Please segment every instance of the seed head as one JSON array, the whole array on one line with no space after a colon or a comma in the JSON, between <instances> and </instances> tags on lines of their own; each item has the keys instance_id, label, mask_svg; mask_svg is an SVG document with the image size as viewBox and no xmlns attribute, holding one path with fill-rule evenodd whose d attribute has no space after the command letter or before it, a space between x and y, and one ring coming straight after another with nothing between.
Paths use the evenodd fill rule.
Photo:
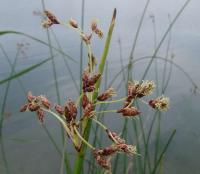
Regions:
<instances>
[{"instance_id":1,"label":"seed head","mask_svg":"<svg viewBox=\"0 0 200 174\"><path fill-rule=\"evenodd\" d=\"M151 81L145 80L147 81L143 81L140 83L137 81L132 81L134 82L129 81L128 86L128 98L126 98L130 100L138 97L139 98L146 96L151 94L155 88L155 85L153 81Z\"/></svg>"},{"instance_id":2,"label":"seed head","mask_svg":"<svg viewBox=\"0 0 200 174\"><path fill-rule=\"evenodd\" d=\"M89 102L85 108L83 112L84 113L84 117L88 117L89 118L93 116L94 114L94 108L95 108L93 103Z\"/></svg>"},{"instance_id":3,"label":"seed head","mask_svg":"<svg viewBox=\"0 0 200 174\"><path fill-rule=\"evenodd\" d=\"M103 37L103 31L102 30L97 28L94 32L97 34L100 39L104 38Z\"/></svg>"},{"instance_id":4,"label":"seed head","mask_svg":"<svg viewBox=\"0 0 200 174\"><path fill-rule=\"evenodd\" d=\"M40 108L39 104L35 103L29 103L28 105L28 109L32 112L37 111L39 108L40 110Z\"/></svg>"},{"instance_id":5,"label":"seed head","mask_svg":"<svg viewBox=\"0 0 200 174\"><path fill-rule=\"evenodd\" d=\"M111 169L111 165L110 161L103 156L99 155L98 154L96 150L94 150L93 153L94 157L99 165L104 168L104 169L109 170Z\"/></svg>"},{"instance_id":6,"label":"seed head","mask_svg":"<svg viewBox=\"0 0 200 174\"><path fill-rule=\"evenodd\" d=\"M28 107L28 104L23 105L20 109L20 112L24 112L27 111Z\"/></svg>"},{"instance_id":7,"label":"seed head","mask_svg":"<svg viewBox=\"0 0 200 174\"><path fill-rule=\"evenodd\" d=\"M136 107L125 107L123 108L118 110L117 113L122 113L124 117L125 116L133 116L133 117L139 114L140 114L140 113Z\"/></svg>"},{"instance_id":8,"label":"seed head","mask_svg":"<svg viewBox=\"0 0 200 174\"><path fill-rule=\"evenodd\" d=\"M151 107L160 111L166 111L169 107L169 98L162 95L163 96L160 96L155 99L149 101L149 104Z\"/></svg>"},{"instance_id":9,"label":"seed head","mask_svg":"<svg viewBox=\"0 0 200 174\"><path fill-rule=\"evenodd\" d=\"M118 144L117 147L126 153L130 155L138 154L137 153L137 151L136 146L125 144Z\"/></svg>"},{"instance_id":10,"label":"seed head","mask_svg":"<svg viewBox=\"0 0 200 174\"><path fill-rule=\"evenodd\" d=\"M64 113L64 109L62 108L63 107L57 104L55 106L55 110L61 115L65 114Z\"/></svg>"},{"instance_id":11,"label":"seed head","mask_svg":"<svg viewBox=\"0 0 200 174\"><path fill-rule=\"evenodd\" d=\"M110 130L106 130L107 133L109 138L110 139L114 142L118 144L124 144L125 142L124 138L123 140L118 134L117 136L117 133L109 131Z\"/></svg>"},{"instance_id":12,"label":"seed head","mask_svg":"<svg viewBox=\"0 0 200 174\"><path fill-rule=\"evenodd\" d=\"M64 114L67 122L69 123L74 120L76 119L77 113L77 108L74 102L70 99L69 99L64 108Z\"/></svg>"},{"instance_id":13,"label":"seed head","mask_svg":"<svg viewBox=\"0 0 200 174\"><path fill-rule=\"evenodd\" d=\"M47 98L43 96L40 96L41 102L44 107L48 109L50 109L51 105L51 104Z\"/></svg>"},{"instance_id":14,"label":"seed head","mask_svg":"<svg viewBox=\"0 0 200 174\"><path fill-rule=\"evenodd\" d=\"M98 80L100 79L101 75L100 73L96 73L98 74L94 74L90 79L89 78L88 85L91 86L95 85Z\"/></svg>"},{"instance_id":15,"label":"seed head","mask_svg":"<svg viewBox=\"0 0 200 174\"><path fill-rule=\"evenodd\" d=\"M46 11L45 9L44 14L52 23L53 24L60 24L60 23L57 19L54 14L47 10Z\"/></svg>"},{"instance_id":16,"label":"seed head","mask_svg":"<svg viewBox=\"0 0 200 174\"><path fill-rule=\"evenodd\" d=\"M33 96L31 91L30 90L27 94L27 99L29 103L35 100L36 100L36 96Z\"/></svg>"},{"instance_id":17,"label":"seed head","mask_svg":"<svg viewBox=\"0 0 200 174\"><path fill-rule=\"evenodd\" d=\"M104 101L113 96L117 94L116 93L114 89L112 88L110 88L108 89L101 94L97 97L97 100L102 101Z\"/></svg>"},{"instance_id":18,"label":"seed head","mask_svg":"<svg viewBox=\"0 0 200 174\"><path fill-rule=\"evenodd\" d=\"M84 92L82 100L82 106L84 110L89 103L89 100L86 94Z\"/></svg>"},{"instance_id":19,"label":"seed head","mask_svg":"<svg viewBox=\"0 0 200 174\"><path fill-rule=\"evenodd\" d=\"M38 120L42 123L44 122L44 115L45 115L43 110L42 109L38 109L36 112L37 116L38 116Z\"/></svg>"}]
</instances>

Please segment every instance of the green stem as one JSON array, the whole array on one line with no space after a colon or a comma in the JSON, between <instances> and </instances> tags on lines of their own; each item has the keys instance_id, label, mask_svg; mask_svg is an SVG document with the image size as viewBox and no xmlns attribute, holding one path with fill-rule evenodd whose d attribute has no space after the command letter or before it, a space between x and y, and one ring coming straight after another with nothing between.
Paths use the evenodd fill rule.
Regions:
<instances>
[{"instance_id":1,"label":"green stem","mask_svg":"<svg viewBox=\"0 0 200 174\"><path fill-rule=\"evenodd\" d=\"M126 97L116 100L108 101L97 102L96 105L100 104L104 104L115 103L120 102L126 100Z\"/></svg>"},{"instance_id":2,"label":"green stem","mask_svg":"<svg viewBox=\"0 0 200 174\"><path fill-rule=\"evenodd\" d=\"M99 66L98 73L103 74L104 70L104 68L110 45L110 41L111 41L112 34L114 27L116 15L116 10L115 8L113 15L107 36L104 49ZM79 152L75 161L74 170L73 174L80 174L82 170L84 159L85 152L86 150L86 146L84 146L80 149L82 150ZM86 126L85 130L84 131L83 138L87 141L89 138L91 126L91 120L88 120ZM100 86L101 82L101 78L96 84L95 86L96 92L94 92L93 97L93 101L95 101L98 95L98 90Z\"/></svg>"},{"instance_id":3,"label":"green stem","mask_svg":"<svg viewBox=\"0 0 200 174\"><path fill-rule=\"evenodd\" d=\"M96 114L104 113L108 113L112 112L116 113L118 111L116 110L106 110L102 111L96 112Z\"/></svg>"},{"instance_id":4,"label":"green stem","mask_svg":"<svg viewBox=\"0 0 200 174\"><path fill-rule=\"evenodd\" d=\"M94 150L96 149L83 138L75 127L74 126L74 130L75 132L78 136L87 146L93 150Z\"/></svg>"}]
</instances>

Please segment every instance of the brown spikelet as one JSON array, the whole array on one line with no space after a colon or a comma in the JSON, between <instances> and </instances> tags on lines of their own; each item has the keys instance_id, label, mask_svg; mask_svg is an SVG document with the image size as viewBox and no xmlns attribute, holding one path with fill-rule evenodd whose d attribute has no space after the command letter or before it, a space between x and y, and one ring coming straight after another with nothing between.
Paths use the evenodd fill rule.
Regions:
<instances>
[{"instance_id":1,"label":"brown spikelet","mask_svg":"<svg viewBox=\"0 0 200 174\"><path fill-rule=\"evenodd\" d=\"M89 100L86 94L84 94L82 100L82 108L83 106L84 110L89 103Z\"/></svg>"},{"instance_id":2,"label":"brown spikelet","mask_svg":"<svg viewBox=\"0 0 200 174\"><path fill-rule=\"evenodd\" d=\"M140 114L140 113L136 107L127 107L123 108L117 111L117 113L122 113L124 117L125 116L135 116L139 114Z\"/></svg>"},{"instance_id":3,"label":"brown spikelet","mask_svg":"<svg viewBox=\"0 0 200 174\"><path fill-rule=\"evenodd\" d=\"M47 98L43 96L40 96L42 105L43 105L45 108L50 109L51 105L51 104Z\"/></svg>"},{"instance_id":4,"label":"brown spikelet","mask_svg":"<svg viewBox=\"0 0 200 174\"><path fill-rule=\"evenodd\" d=\"M89 78L88 85L91 86L95 85L97 81L98 81L101 76L101 75L99 72L98 74L94 74L90 79Z\"/></svg>"},{"instance_id":5,"label":"brown spikelet","mask_svg":"<svg viewBox=\"0 0 200 174\"><path fill-rule=\"evenodd\" d=\"M60 24L60 23L55 16L56 15L53 15L50 11L46 10L44 12L45 16L47 16L50 21L54 24Z\"/></svg>"},{"instance_id":6,"label":"brown spikelet","mask_svg":"<svg viewBox=\"0 0 200 174\"><path fill-rule=\"evenodd\" d=\"M84 112L84 117L92 117L93 115L94 108L94 104L90 103L88 103L83 112Z\"/></svg>"},{"instance_id":7,"label":"brown spikelet","mask_svg":"<svg viewBox=\"0 0 200 174\"><path fill-rule=\"evenodd\" d=\"M69 24L74 28L78 28L78 24L77 21L71 18L69 21Z\"/></svg>"},{"instance_id":8,"label":"brown spikelet","mask_svg":"<svg viewBox=\"0 0 200 174\"><path fill-rule=\"evenodd\" d=\"M100 39L102 39L104 35L103 36L103 31L102 30L97 28L94 32L97 34Z\"/></svg>"},{"instance_id":9,"label":"brown spikelet","mask_svg":"<svg viewBox=\"0 0 200 174\"><path fill-rule=\"evenodd\" d=\"M108 89L101 94L97 97L97 100L102 101L104 101L116 94L116 93L113 88L110 88Z\"/></svg>"},{"instance_id":10,"label":"brown spikelet","mask_svg":"<svg viewBox=\"0 0 200 174\"><path fill-rule=\"evenodd\" d=\"M55 110L61 115L65 114L64 113L64 109L62 108L63 107L57 104L55 106Z\"/></svg>"},{"instance_id":11,"label":"brown spikelet","mask_svg":"<svg viewBox=\"0 0 200 174\"><path fill-rule=\"evenodd\" d=\"M33 96L32 92L30 90L27 94L27 98L28 102L31 102L36 99L36 96Z\"/></svg>"},{"instance_id":12,"label":"brown spikelet","mask_svg":"<svg viewBox=\"0 0 200 174\"><path fill-rule=\"evenodd\" d=\"M91 30L94 32L97 28L97 21L95 20L94 19L91 23Z\"/></svg>"},{"instance_id":13,"label":"brown spikelet","mask_svg":"<svg viewBox=\"0 0 200 174\"><path fill-rule=\"evenodd\" d=\"M70 123L71 121L76 119L77 113L77 108L74 102L70 99L69 99L64 108L64 114L67 122Z\"/></svg>"},{"instance_id":14,"label":"brown spikelet","mask_svg":"<svg viewBox=\"0 0 200 174\"><path fill-rule=\"evenodd\" d=\"M37 116L38 116L38 120L42 123L44 122L44 111L42 109L38 109L36 112Z\"/></svg>"},{"instance_id":15,"label":"brown spikelet","mask_svg":"<svg viewBox=\"0 0 200 174\"><path fill-rule=\"evenodd\" d=\"M40 107L39 105L34 103L30 103L29 105L28 103L28 109L32 112L36 111L41 108Z\"/></svg>"},{"instance_id":16,"label":"brown spikelet","mask_svg":"<svg viewBox=\"0 0 200 174\"><path fill-rule=\"evenodd\" d=\"M88 45L88 43L89 45L92 37L92 34L87 35L83 33L81 35L82 40Z\"/></svg>"},{"instance_id":17,"label":"brown spikelet","mask_svg":"<svg viewBox=\"0 0 200 174\"><path fill-rule=\"evenodd\" d=\"M20 109L20 112L25 112L28 108L28 104L23 105Z\"/></svg>"},{"instance_id":18,"label":"brown spikelet","mask_svg":"<svg viewBox=\"0 0 200 174\"><path fill-rule=\"evenodd\" d=\"M99 155L95 149L93 152L94 157L99 165L104 168L104 169L109 170L111 169L111 165L110 161L103 156Z\"/></svg>"}]
</instances>

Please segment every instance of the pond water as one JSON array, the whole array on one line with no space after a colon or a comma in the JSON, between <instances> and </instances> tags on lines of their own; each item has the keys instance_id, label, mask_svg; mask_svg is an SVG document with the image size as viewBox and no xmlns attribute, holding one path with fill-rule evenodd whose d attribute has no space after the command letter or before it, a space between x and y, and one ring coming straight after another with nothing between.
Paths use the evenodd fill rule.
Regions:
<instances>
[{"instance_id":1,"label":"pond water","mask_svg":"<svg viewBox=\"0 0 200 174\"><path fill-rule=\"evenodd\" d=\"M37 121L33 113L19 113L20 106L24 104L26 97L24 92L31 90L35 95L44 94L52 101L56 102L56 93L51 61L23 76L10 82L4 113L4 119L2 132L3 134L4 150L10 171L10 173L21 174L42 174L46 173L53 174L60 172L60 166L61 158L55 149L43 127ZM177 130L176 134L164 158L164 173L177 174L175 173L189 174L187 173L200 174L199 158L200 154L199 148L200 142L200 120L199 116L200 110L199 104L200 100L200 95L197 90L196 96L191 92L193 86L186 76L176 67L172 65L172 73L165 94L170 97L170 110L162 115L161 124L162 129L161 134L161 146L165 143L173 129ZM113 79L114 75L118 73L121 68L120 53L122 57L123 65L127 65L128 60L141 15L146 2L145 0L124 0L126 1L113 0L107 1L85 0L85 7L84 30L88 31L91 20L97 18L101 27L106 34L111 17L113 9L117 7L117 17L116 26L114 31L107 63L108 73L107 79L108 83ZM169 49L169 56L174 55L173 61L180 66L188 73L198 86L200 85L199 77L200 71L199 67L200 63L199 57L200 53L199 47L200 43L199 1L191 0L175 24L170 32L171 38ZM147 10L135 50L134 55L135 59L146 56L151 56L154 50L154 45L159 43L169 25L169 20L173 20L179 10L186 1L180 0L175 1L171 0L166 1L162 0L152 0ZM34 13L42 11L42 6L41 1L32 1L20 0L22 1L1 0L0 13L0 30L14 30L26 33L42 40L47 41L47 35L45 30L41 26L41 17ZM52 26L53 33L51 33L52 44L56 46L55 35L64 51L72 57L77 60L77 64L69 60L64 61L62 56L55 52L56 69L62 104L68 96L75 100L78 94L75 86L71 78L69 71L66 67L66 62L73 73L76 82L79 86L79 73L80 39L75 32L62 26ZM17 43L23 43L23 52L19 52L15 70L16 72L39 62L46 58L50 57L49 48L26 37L13 35L0 36L0 42L12 64L17 54ZM80 23L81 19L81 0L74 1L70 0L63 1L58 0L56 1L46 1L46 8L53 12L59 19L67 21L72 17ZM61 146L60 126L52 117L47 117L45 125L57 142L59 147ZM10 76L11 68L2 49L0 52L1 57L0 62L0 80ZM120 132L123 124L123 120L113 114L108 114L106 118L106 122L112 129ZM149 59L145 59L136 63L133 70L134 79L140 80L148 63ZM93 39L93 51L98 61L102 51L105 39L101 40L95 37ZM164 64L164 60L157 60L158 80L159 78L158 88L162 84ZM169 37L168 35L157 55L164 57L166 56L167 45ZM7 84L0 85L0 106L2 107ZM146 78L155 80L155 66L154 62ZM1 150L0 157L0 173L6 173ZM84 46L83 55L83 64L86 65L87 58L87 54ZM116 88L121 83L122 77L121 75L113 86ZM122 84L119 89L119 97L123 95L125 90ZM154 16L155 22L156 38L154 34L154 26L152 22L152 16ZM171 65L167 63L167 73L168 75ZM149 112L148 108L144 107L144 113ZM146 130L150 127L147 121L145 128ZM133 130L129 124L130 135ZM153 137L150 145L154 146ZM120 51L119 38L121 42L121 52ZM144 119L153 119L144 116ZM72 159L75 152L72 150Z\"/></svg>"}]
</instances>

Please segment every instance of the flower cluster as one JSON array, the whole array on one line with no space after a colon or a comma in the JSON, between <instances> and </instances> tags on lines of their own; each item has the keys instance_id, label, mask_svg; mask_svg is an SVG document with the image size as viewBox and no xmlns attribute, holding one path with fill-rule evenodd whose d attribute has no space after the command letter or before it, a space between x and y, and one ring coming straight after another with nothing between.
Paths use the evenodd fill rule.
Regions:
<instances>
[{"instance_id":1,"label":"flower cluster","mask_svg":"<svg viewBox=\"0 0 200 174\"><path fill-rule=\"evenodd\" d=\"M119 152L123 152L129 155L133 155L137 154L136 146L127 144L117 133L111 131L103 124L97 120L98 115L98 111L95 106L102 103L111 103L124 101L123 107L110 112L119 113L124 117L134 117L142 113L134 105L134 100L142 100L142 98L151 94L155 88L154 82L146 80L141 82L137 81L128 82L127 96L121 99L115 100L112 97L116 95L116 91L111 87L99 94L99 86L102 75L103 72L98 72L96 66L97 62L91 48L91 41L93 33L102 39L103 35L102 30L98 27L97 22L93 20L90 27L91 33L86 35L79 27L78 23L74 19L70 19L67 25L78 33L80 37L85 43L88 49L88 63L82 74L82 92L75 103L72 99L68 99L63 106L57 104L53 105L49 102L47 98L41 95L39 96L35 96L29 91L27 95L27 102L20 110L21 112L28 111L35 112L39 120L43 123L45 112L48 112L58 120L66 131L67 135L72 142L76 150L79 152L83 149L83 143L89 147L93 152L94 157L100 166L107 170L111 170L111 165L110 160L113 155ZM85 136L86 127L89 120L92 120L98 124L104 130L108 137L112 142L112 144L106 147L97 149L90 144ZM169 105L169 99L163 96L161 96L146 102L152 108L163 111L167 109ZM46 17L45 21L43 23L43 27L48 28L54 24L66 25L64 23L60 22L52 13L46 10L44 13ZM78 113L78 107L82 107L82 112ZM111 21L115 20L116 10ZM108 110L101 112L109 112ZM79 114L79 117L76 116ZM110 101L106 100L110 99Z\"/></svg>"}]
</instances>

